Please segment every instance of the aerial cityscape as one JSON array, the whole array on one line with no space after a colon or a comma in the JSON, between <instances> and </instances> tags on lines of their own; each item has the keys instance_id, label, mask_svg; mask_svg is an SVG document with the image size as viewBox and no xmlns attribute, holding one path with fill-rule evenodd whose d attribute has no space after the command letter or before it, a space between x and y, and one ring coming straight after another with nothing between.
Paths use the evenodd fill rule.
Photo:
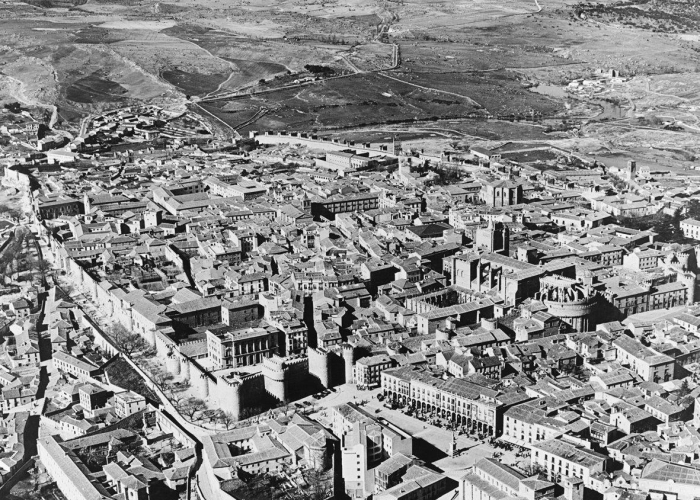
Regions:
<instances>
[{"instance_id":1,"label":"aerial cityscape","mask_svg":"<svg viewBox=\"0 0 700 500\"><path fill-rule=\"evenodd\" d=\"M0 3L0 500L697 500L700 484L700 6L697 0L344 0L27 0Z\"/></svg>"}]
</instances>

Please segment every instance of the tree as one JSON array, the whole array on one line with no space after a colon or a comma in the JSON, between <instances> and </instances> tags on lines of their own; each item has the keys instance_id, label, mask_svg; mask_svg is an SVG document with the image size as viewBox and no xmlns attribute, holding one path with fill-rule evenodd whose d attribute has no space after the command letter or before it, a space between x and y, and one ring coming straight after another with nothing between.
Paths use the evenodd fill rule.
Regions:
<instances>
[{"instance_id":1,"label":"tree","mask_svg":"<svg viewBox=\"0 0 700 500\"><path fill-rule=\"evenodd\" d=\"M679 389L678 394L679 398L683 398L690 394L691 390L687 379L684 379Z\"/></svg>"},{"instance_id":2,"label":"tree","mask_svg":"<svg viewBox=\"0 0 700 500\"><path fill-rule=\"evenodd\" d=\"M25 258L20 260L17 267L19 272L21 273L27 271L31 271L33 267L31 261Z\"/></svg>"},{"instance_id":3,"label":"tree","mask_svg":"<svg viewBox=\"0 0 700 500\"><path fill-rule=\"evenodd\" d=\"M245 477L245 483L241 482L239 487L229 493L238 498L265 499L275 500L282 499L298 498L296 495L291 495L284 489L283 484L286 480L282 475L249 475L241 471L239 477Z\"/></svg>"},{"instance_id":4,"label":"tree","mask_svg":"<svg viewBox=\"0 0 700 500\"><path fill-rule=\"evenodd\" d=\"M526 471L528 476L541 475L546 475L546 469L541 466L542 465L536 464L531 464Z\"/></svg>"},{"instance_id":5,"label":"tree","mask_svg":"<svg viewBox=\"0 0 700 500\"><path fill-rule=\"evenodd\" d=\"M140 353L140 357L145 359L148 358L152 358L156 356L157 354L157 350L155 346L153 345L148 345L147 349L143 351Z\"/></svg>"},{"instance_id":6,"label":"tree","mask_svg":"<svg viewBox=\"0 0 700 500\"><path fill-rule=\"evenodd\" d=\"M164 391L169 388L171 383L174 378L172 374L155 365L150 370L151 374L151 378L158 388L162 391Z\"/></svg>"},{"instance_id":7,"label":"tree","mask_svg":"<svg viewBox=\"0 0 700 500\"><path fill-rule=\"evenodd\" d=\"M662 124L662 120L658 117L654 115L650 115L647 119L647 122L651 125L657 126Z\"/></svg>"},{"instance_id":8,"label":"tree","mask_svg":"<svg viewBox=\"0 0 700 500\"><path fill-rule=\"evenodd\" d=\"M0 215L5 216L10 219L20 220L22 214L21 210L13 207L9 207L8 205L4 204L0 204Z\"/></svg>"},{"instance_id":9,"label":"tree","mask_svg":"<svg viewBox=\"0 0 700 500\"><path fill-rule=\"evenodd\" d=\"M299 489L299 495L295 495L296 498L301 498L305 500L324 500L332 496L333 488L332 476L319 470L311 468L302 472L302 476L305 484Z\"/></svg>"},{"instance_id":10,"label":"tree","mask_svg":"<svg viewBox=\"0 0 700 500\"><path fill-rule=\"evenodd\" d=\"M138 455L147 453L147 451L142 445L142 440L134 440L127 442L123 442L114 447L113 451L115 452L120 451L124 453L134 455Z\"/></svg>"},{"instance_id":11,"label":"tree","mask_svg":"<svg viewBox=\"0 0 700 500\"><path fill-rule=\"evenodd\" d=\"M657 240L670 243L684 243L688 242L680 228L681 215L679 214L673 216L666 214L662 210L650 216L638 217L625 217L621 216L617 218L618 224L624 227L642 231L650 230L658 234Z\"/></svg>"},{"instance_id":12,"label":"tree","mask_svg":"<svg viewBox=\"0 0 700 500\"><path fill-rule=\"evenodd\" d=\"M306 70L315 75L325 76L326 77L331 76L336 73L333 68L325 66L319 65L313 65L309 64L304 66Z\"/></svg>"},{"instance_id":13,"label":"tree","mask_svg":"<svg viewBox=\"0 0 700 500\"><path fill-rule=\"evenodd\" d=\"M179 382L170 385L168 389L171 395L175 396L176 395L180 396L178 400L184 399L185 395L184 393L192 386L188 378Z\"/></svg>"},{"instance_id":14,"label":"tree","mask_svg":"<svg viewBox=\"0 0 700 500\"><path fill-rule=\"evenodd\" d=\"M694 219L700 219L700 201L694 199L689 201L684 209L686 217Z\"/></svg>"},{"instance_id":15,"label":"tree","mask_svg":"<svg viewBox=\"0 0 700 500\"><path fill-rule=\"evenodd\" d=\"M244 420L252 417L261 413L262 413L263 409L262 407L247 407L242 409L241 414L241 419Z\"/></svg>"},{"instance_id":16,"label":"tree","mask_svg":"<svg viewBox=\"0 0 700 500\"><path fill-rule=\"evenodd\" d=\"M110 328L110 336L122 353L129 357L134 353L145 350L148 346L148 343L137 333L131 332L122 325L117 323Z\"/></svg>"},{"instance_id":17,"label":"tree","mask_svg":"<svg viewBox=\"0 0 700 500\"><path fill-rule=\"evenodd\" d=\"M107 451L106 447L102 446L91 446L83 449L84 459L87 466L93 469L98 468L105 464L107 456Z\"/></svg>"},{"instance_id":18,"label":"tree","mask_svg":"<svg viewBox=\"0 0 700 500\"><path fill-rule=\"evenodd\" d=\"M186 394L182 391L178 391L174 390L172 385L168 388L169 390L167 396L170 401L177 407L187 398Z\"/></svg>"},{"instance_id":19,"label":"tree","mask_svg":"<svg viewBox=\"0 0 700 500\"><path fill-rule=\"evenodd\" d=\"M206 408L205 402L201 399L194 397L188 397L177 409L182 413L188 418L193 419L194 415L198 412Z\"/></svg>"},{"instance_id":20,"label":"tree","mask_svg":"<svg viewBox=\"0 0 700 500\"><path fill-rule=\"evenodd\" d=\"M201 419L206 421L210 423L218 421L221 412L220 410L212 409L205 409L200 416Z\"/></svg>"},{"instance_id":21,"label":"tree","mask_svg":"<svg viewBox=\"0 0 700 500\"><path fill-rule=\"evenodd\" d=\"M449 185L455 183L459 181L461 177L461 172L458 167L451 166L446 167L438 168L434 170L438 176L436 180L435 179L435 184L440 185Z\"/></svg>"},{"instance_id":22,"label":"tree","mask_svg":"<svg viewBox=\"0 0 700 500\"><path fill-rule=\"evenodd\" d=\"M190 387L190 380L184 380L180 382L171 383L174 378L171 374L164 374L162 370L157 369L160 378L154 380L157 386L160 382L163 386L161 390L168 390L168 399L178 408L187 397L187 391Z\"/></svg>"},{"instance_id":23,"label":"tree","mask_svg":"<svg viewBox=\"0 0 700 500\"><path fill-rule=\"evenodd\" d=\"M33 262L34 269L38 272L42 279L44 283L49 272L53 269L51 264L43 258L41 258Z\"/></svg>"},{"instance_id":24,"label":"tree","mask_svg":"<svg viewBox=\"0 0 700 500\"><path fill-rule=\"evenodd\" d=\"M218 417L219 423L220 423L225 426L226 430L228 430L235 424L236 420L233 415L229 412L225 411L221 411L219 414L219 419Z\"/></svg>"},{"instance_id":25,"label":"tree","mask_svg":"<svg viewBox=\"0 0 700 500\"><path fill-rule=\"evenodd\" d=\"M4 105L4 108L11 112L12 113L17 114L21 112L21 107L20 103L16 102L12 102L14 103L8 103Z\"/></svg>"},{"instance_id":26,"label":"tree","mask_svg":"<svg viewBox=\"0 0 700 500\"><path fill-rule=\"evenodd\" d=\"M11 280L12 278L12 271L13 259L10 252L4 252L0 258L0 267L4 272L4 273L8 275Z\"/></svg>"}]
</instances>

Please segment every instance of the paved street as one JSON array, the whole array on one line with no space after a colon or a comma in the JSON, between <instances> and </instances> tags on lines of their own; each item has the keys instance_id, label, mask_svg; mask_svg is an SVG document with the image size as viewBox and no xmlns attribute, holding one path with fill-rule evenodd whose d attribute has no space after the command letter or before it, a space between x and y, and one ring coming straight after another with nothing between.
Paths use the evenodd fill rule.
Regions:
<instances>
[{"instance_id":1,"label":"paved street","mask_svg":"<svg viewBox=\"0 0 700 500\"><path fill-rule=\"evenodd\" d=\"M448 429L440 428L405 414L399 410L392 410L385 407L383 401L379 401L376 396L381 393L381 389L365 390L358 390L354 384L346 384L338 387L326 397L319 399L308 397L297 403L307 401L321 409L312 415L320 421L326 420L324 408L351 402L357 403L374 416L383 418L412 435L414 439L414 454L444 471L447 476L456 479L462 476L468 468L481 458L492 457L495 451L502 454L501 462L511 465L519 463L526 467L530 460L516 457L515 452L502 450L465 435L456 435L458 456L452 458L447 455L452 435Z\"/></svg>"},{"instance_id":2,"label":"paved street","mask_svg":"<svg viewBox=\"0 0 700 500\"><path fill-rule=\"evenodd\" d=\"M519 464L526 467L528 460L516 457L514 452L499 449L466 435L456 435L458 456L452 458L447 455L452 433L448 429L440 428L403 413L399 410L392 410L384 406L384 402L378 400L377 395L381 393L381 389L365 390L358 390L354 384L348 384L335 388L328 396L318 399L310 396L289 405L293 407L302 407L310 410L312 415L322 421L325 420L326 412L324 408L350 402L360 404L365 410L379 418L383 418L414 436L414 453L420 458L444 471L449 477L456 479L462 476L465 470L481 458L493 456L494 452L502 453L501 461L513 465ZM74 290L71 294L72 299L103 328L109 328L111 321L104 313L94 306L89 297L84 293ZM60 284L65 285L73 284L72 276L56 274ZM50 254L46 248L42 248L45 254Z\"/></svg>"}]
</instances>

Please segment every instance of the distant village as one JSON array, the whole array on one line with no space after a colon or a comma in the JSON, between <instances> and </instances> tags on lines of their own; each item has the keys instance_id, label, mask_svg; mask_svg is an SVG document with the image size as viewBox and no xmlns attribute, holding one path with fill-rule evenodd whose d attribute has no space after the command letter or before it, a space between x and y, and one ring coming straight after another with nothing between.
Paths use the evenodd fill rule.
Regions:
<instances>
[{"instance_id":1,"label":"distant village","mask_svg":"<svg viewBox=\"0 0 700 500\"><path fill-rule=\"evenodd\" d=\"M79 135L47 128L31 110L0 112L0 157L3 190L23 200L25 209L5 216L0 239L0 499L20 481L33 481L36 495L49 491L59 500L237 499L522 500L694 500L700 479L700 306L699 301L700 178L631 158L603 159L538 143L486 142L434 153L394 141L378 143L345 140L312 133L260 131L226 142L200 117L142 105L83 119Z\"/></svg>"}]
</instances>

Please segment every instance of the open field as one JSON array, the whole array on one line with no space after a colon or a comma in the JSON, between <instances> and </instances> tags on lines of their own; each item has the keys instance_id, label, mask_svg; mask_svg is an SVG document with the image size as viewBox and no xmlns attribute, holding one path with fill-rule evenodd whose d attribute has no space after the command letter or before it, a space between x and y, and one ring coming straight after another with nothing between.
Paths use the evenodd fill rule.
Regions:
<instances>
[{"instance_id":1,"label":"open field","mask_svg":"<svg viewBox=\"0 0 700 500\"><path fill-rule=\"evenodd\" d=\"M491 30L484 34L477 30L478 36L471 36L465 41L434 41L408 42L402 45L402 55L403 67L410 71L425 72L452 73L492 70L507 68L513 69L546 66L564 66L581 62L564 57L553 48L538 44L536 39L518 45L514 38L503 39L503 43L495 45L486 41L490 39Z\"/></svg>"},{"instance_id":2,"label":"open field","mask_svg":"<svg viewBox=\"0 0 700 500\"><path fill-rule=\"evenodd\" d=\"M36 0L35 5L0 4L0 78L4 99L16 99L28 105L57 106L59 121L70 130L88 113L137 102L147 102L182 111L190 97L229 125L243 129L294 129L376 136L389 133L416 140L566 140L566 133L545 133L561 127L562 120L574 121L578 140L590 140L601 152L623 150L656 163L685 162L698 153L695 138L700 131L695 80L700 69L700 34L696 33L698 16L690 4L608 0L583 4L577 0L521 0L505 3L494 0L457 0L382 2L375 0L182 0L166 3L149 0ZM622 106L619 117L603 112L598 97L576 99L538 94L529 90L538 83L565 85L575 78L592 78L598 69L615 69L630 80L605 92ZM519 123L464 120L474 113L523 120ZM337 79L311 83L302 81L315 76L308 67L325 68ZM670 123L676 131L660 131L660 150L648 149L655 133ZM399 47L400 66L390 70L394 43ZM208 98L229 96L250 91L250 96L211 102ZM536 124L523 121L532 117L553 119Z\"/></svg>"},{"instance_id":3,"label":"open field","mask_svg":"<svg viewBox=\"0 0 700 500\"><path fill-rule=\"evenodd\" d=\"M391 66L392 62L392 46L384 43L367 44L359 45L351 50L347 58L357 67L363 71L380 70Z\"/></svg>"},{"instance_id":4,"label":"open field","mask_svg":"<svg viewBox=\"0 0 700 500\"><path fill-rule=\"evenodd\" d=\"M112 48L123 42L106 33L109 43L92 44L81 38L87 36L101 36L99 30L95 32L85 23L54 23L16 20L12 22L0 20L0 45L6 48L0 52L0 72L15 82L11 91L16 99L30 105L58 105L60 118L77 120L86 113L134 101L147 101L172 106L184 101L184 97L173 91L172 87L134 62L123 57ZM56 31L30 30L30 27L52 28Z\"/></svg>"},{"instance_id":5,"label":"open field","mask_svg":"<svg viewBox=\"0 0 700 500\"><path fill-rule=\"evenodd\" d=\"M96 73L94 73L74 82L66 91L66 97L70 100L77 103L108 102L119 102L128 91L116 82L101 77Z\"/></svg>"},{"instance_id":6,"label":"open field","mask_svg":"<svg viewBox=\"0 0 700 500\"><path fill-rule=\"evenodd\" d=\"M177 69L166 70L161 73L161 77L169 83L180 89L188 94L208 93L218 89L220 86L228 77L227 73L216 73L208 75L197 73L187 72Z\"/></svg>"},{"instance_id":7,"label":"open field","mask_svg":"<svg viewBox=\"0 0 700 500\"><path fill-rule=\"evenodd\" d=\"M491 72L457 73L445 73L436 75L430 72L413 72L409 73L393 72L394 77L408 83L452 93L467 96L475 101L492 115L507 114L524 115L529 114L533 111L544 116L554 116L563 111L563 105L547 97L529 91L517 80L517 75L504 71L493 71Z\"/></svg>"},{"instance_id":8,"label":"open field","mask_svg":"<svg viewBox=\"0 0 700 500\"><path fill-rule=\"evenodd\" d=\"M528 163L540 161L544 162L558 159L558 154L548 150L538 150L536 151L531 151L511 153L504 152L502 155L502 159L524 163Z\"/></svg>"},{"instance_id":9,"label":"open field","mask_svg":"<svg viewBox=\"0 0 700 500\"><path fill-rule=\"evenodd\" d=\"M270 110L267 114L250 127L260 129L280 129L307 130L329 128L340 126L354 126L446 116L460 117L473 113L483 113L467 97L445 96L391 80L387 80L376 74L354 75L300 88L286 89L266 94L236 99L236 105L240 110L264 107ZM204 105L206 109L232 124L241 122L238 113L225 112L226 105L225 100Z\"/></svg>"},{"instance_id":10,"label":"open field","mask_svg":"<svg viewBox=\"0 0 700 500\"><path fill-rule=\"evenodd\" d=\"M226 57L226 60L232 64L232 73L228 76L228 80L221 86L221 91L234 90L257 82L261 79L268 79L287 71L284 65L272 62L264 61L254 61L242 59L235 59Z\"/></svg>"}]
</instances>

